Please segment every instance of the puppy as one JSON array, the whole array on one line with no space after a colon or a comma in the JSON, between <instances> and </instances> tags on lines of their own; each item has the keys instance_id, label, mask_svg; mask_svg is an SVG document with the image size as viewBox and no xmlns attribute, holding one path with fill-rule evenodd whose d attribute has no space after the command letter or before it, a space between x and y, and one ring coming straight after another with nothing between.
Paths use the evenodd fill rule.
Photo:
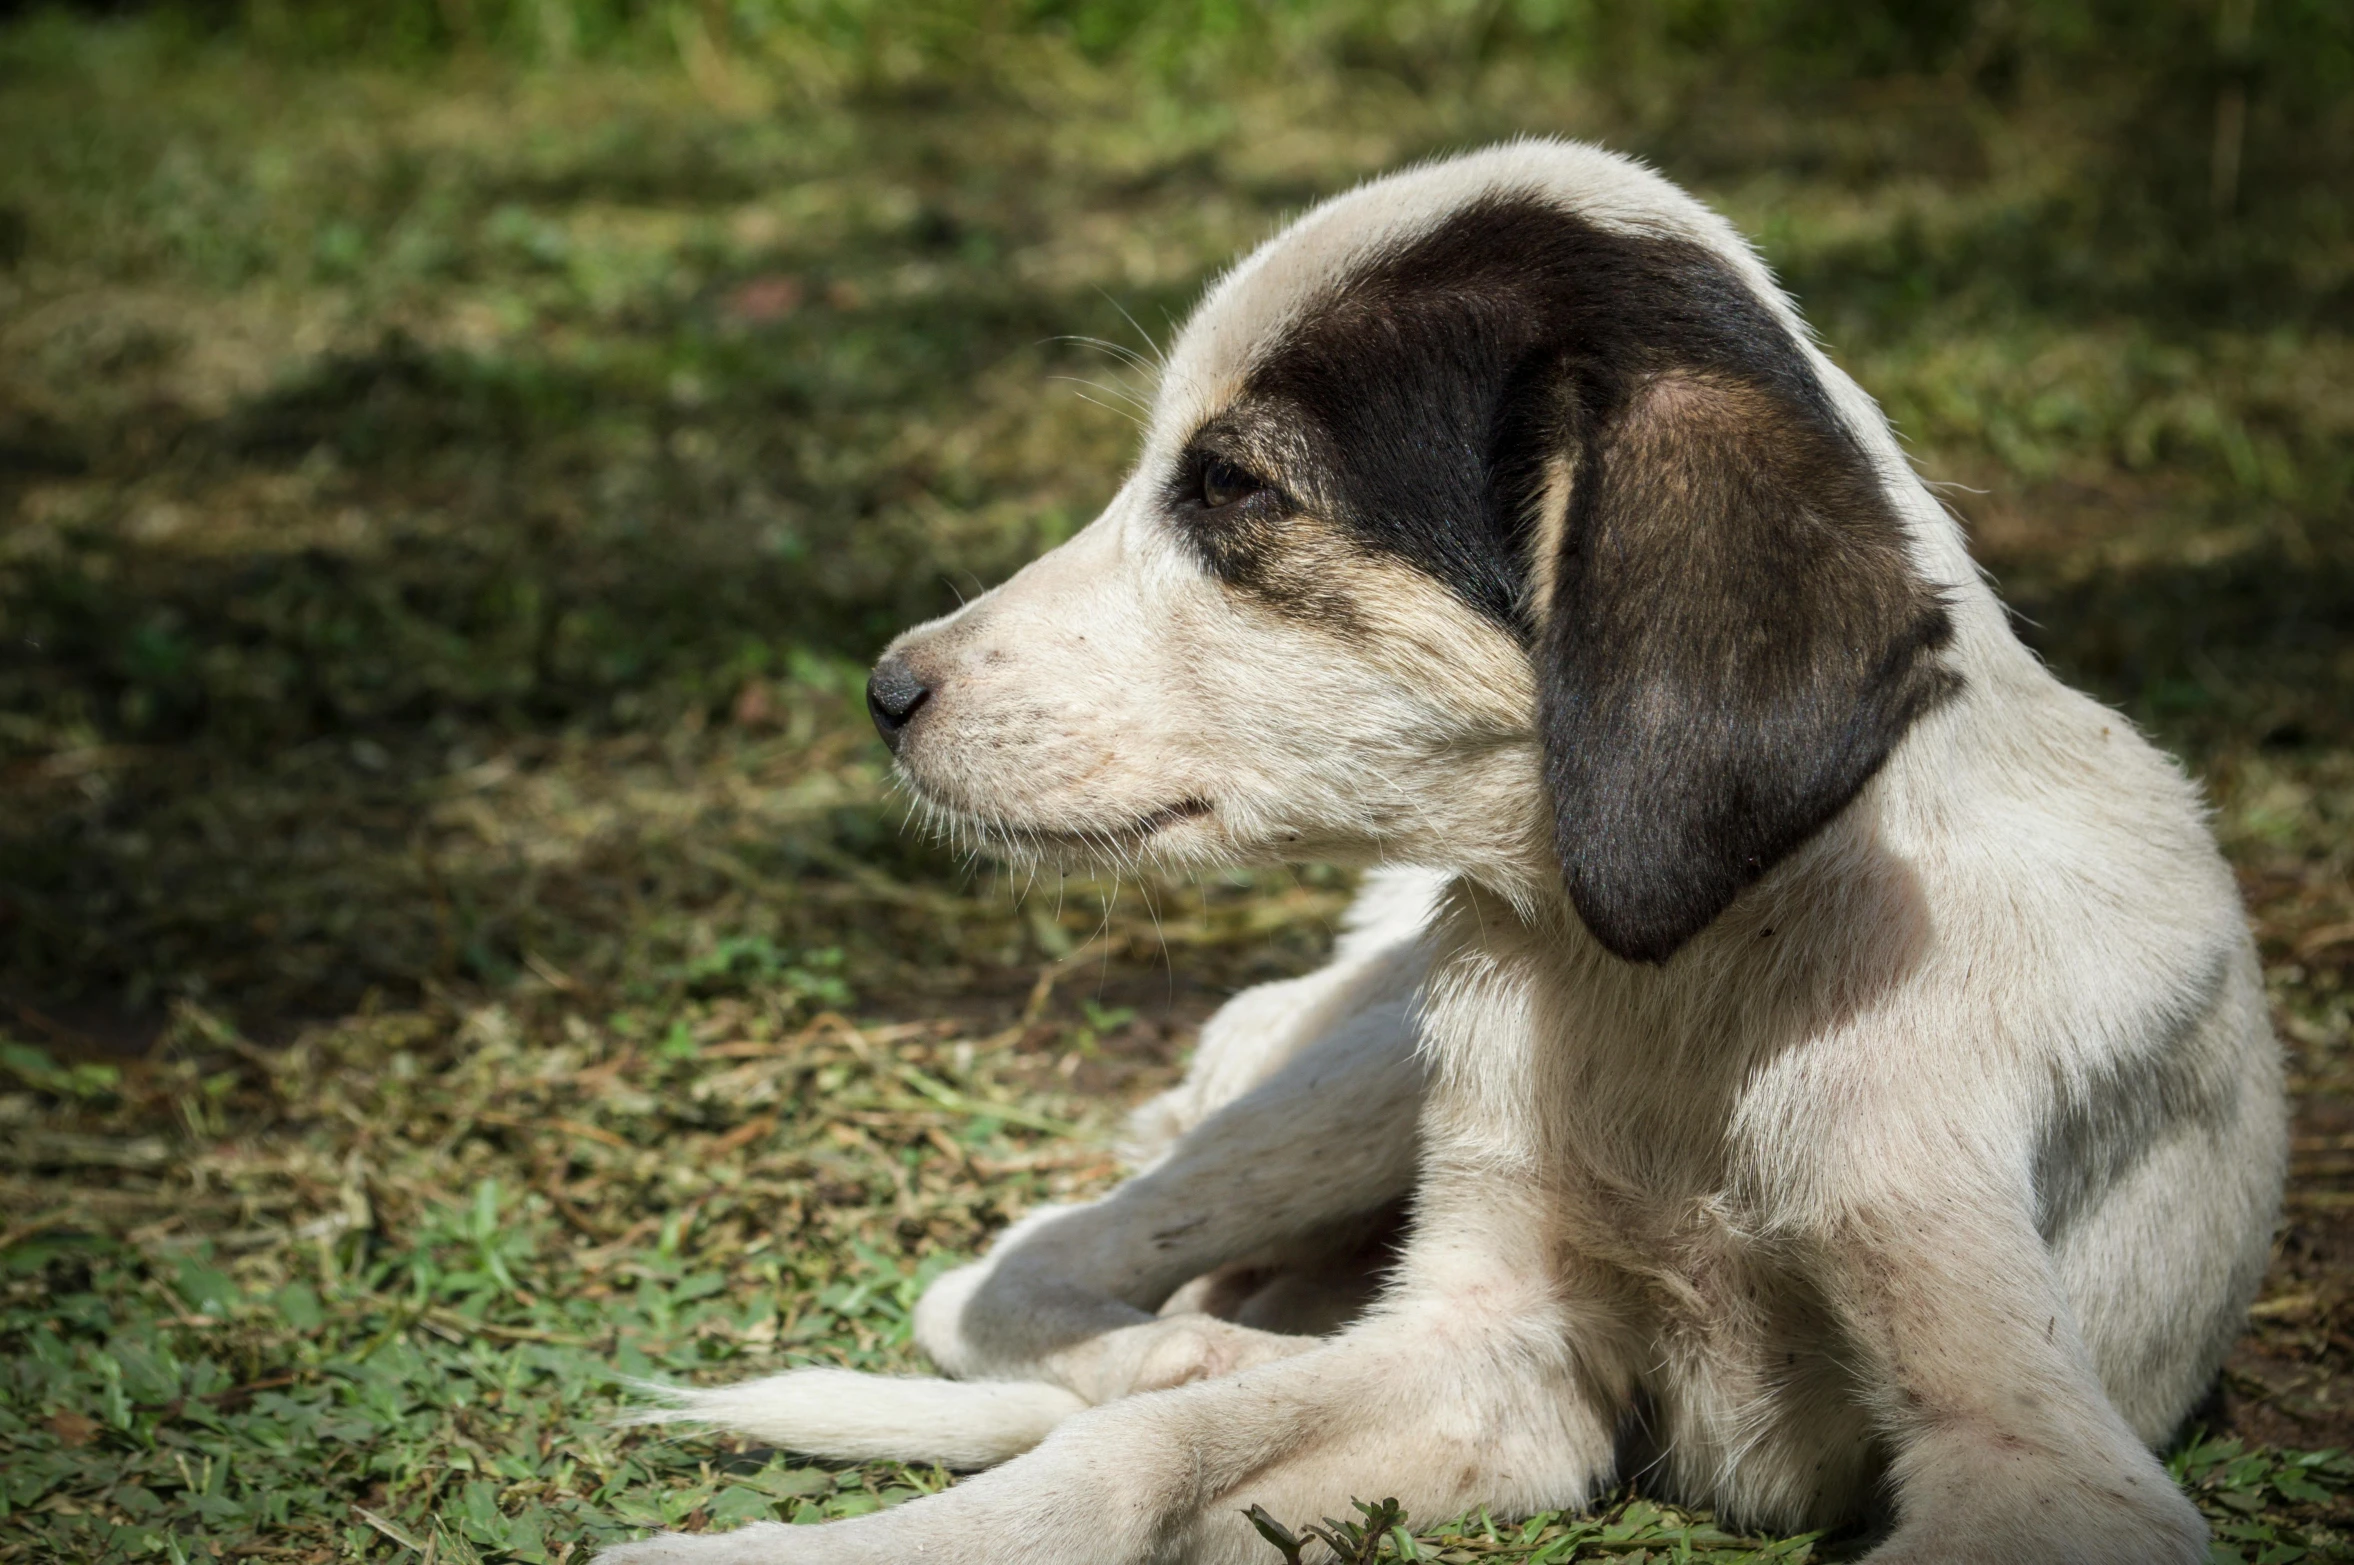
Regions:
<instances>
[{"instance_id":1,"label":"puppy","mask_svg":"<svg viewBox=\"0 0 2354 1565\"><path fill-rule=\"evenodd\" d=\"M617 1562L1097 1565L1265 1560L1244 1508L1307 1519L1390 1494L1421 1518L1578 1505L1620 1476L1763 1529L1885 1516L1873 1563L2201 1561L2205 1527L2151 1454L2210 1384L2263 1271L2284 1173L2284 1089L2249 934L2191 785L2121 717L2062 685L2028 652L1868 397L1817 350L1791 305L1729 225L1641 166L1583 145L1534 140L1405 171L1315 208L1220 280L1169 353L1140 463L1099 520L989 594L894 643L869 686L874 715L916 797L1010 859L1386 865L1327 970L1241 995L1212 1022L1188 1079L1137 1117L1143 1173L1100 1203L1034 1214L922 1301L917 1337L950 1380L887 1380L820 1370L698 1393L676 1410L819 1454L920 1458L991 1469L939 1495L838 1524L658 1538L607 1552Z\"/></svg>"}]
</instances>

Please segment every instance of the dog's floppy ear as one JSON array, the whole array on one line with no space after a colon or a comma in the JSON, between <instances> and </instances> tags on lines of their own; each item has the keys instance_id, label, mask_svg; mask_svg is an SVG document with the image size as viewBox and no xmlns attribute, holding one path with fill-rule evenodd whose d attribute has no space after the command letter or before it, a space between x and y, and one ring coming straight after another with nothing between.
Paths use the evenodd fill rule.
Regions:
<instances>
[{"instance_id":1,"label":"dog's floppy ear","mask_svg":"<svg viewBox=\"0 0 2354 1565\"><path fill-rule=\"evenodd\" d=\"M1731 367L1647 370L1600 395L1575 393L1567 499L1535 631L1543 757L1568 891L1583 921L1606 948L1626 959L1663 962L1853 798L1913 721L1955 681L1932 656L1950 634L1943 603L1907 561L1900 523L1867 457L1807 376L1750 377Z\"/></svg>"}]
</instances>

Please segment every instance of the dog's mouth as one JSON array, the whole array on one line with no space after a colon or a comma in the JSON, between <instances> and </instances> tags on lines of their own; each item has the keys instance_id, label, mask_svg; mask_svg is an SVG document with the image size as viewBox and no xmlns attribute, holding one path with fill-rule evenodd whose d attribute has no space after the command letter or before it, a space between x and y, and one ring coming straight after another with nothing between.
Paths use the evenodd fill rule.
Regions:
<instances>
[{"instance_id":1,"label":"dog's mouth","mask_svg":"<svg viewBox=\"0 0 2354 1565\"><path fill-rule=\"evenodd\" d=\"M1000 819L970 821L985 836L1008 848L1027 851L1096 853L1136 851L1172 827L1213 817L1216 809L1212 801L1189 796L1121 823L1086 828L1050 827Z\"/></svg>"},{"instance_id":2,"label":"dog's mouth","mask_svg":"<svg viewBox=\"0 0 2354 1565\"><path fill-rule=\"evenodd\" d=\"M1213 805L1207 800L1189 797L1139 818L1130 829L1140 838L1148 838L1169 826L1185 821L1205 818L1213 813Z\"/></svg>"}]
</instances>

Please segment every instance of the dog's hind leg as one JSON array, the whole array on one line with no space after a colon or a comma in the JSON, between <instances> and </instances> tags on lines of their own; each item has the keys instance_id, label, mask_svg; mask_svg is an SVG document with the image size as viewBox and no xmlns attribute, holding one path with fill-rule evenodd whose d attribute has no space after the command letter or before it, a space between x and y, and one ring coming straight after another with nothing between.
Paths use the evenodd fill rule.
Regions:
<instances>
[{"instance_id":1,"label":"dog's hind leg","mask_svg":"<svg viewBox=\"0 0 2354 1565\"><path fill-rule=\"evenodd\" d=\"M1181 1082L1140 1106L1129 1119L1122 1149L1130 1165L1143 1172L1168 1155L1183 1135L1278 1072L1298 1054L1366 1011L1412 1000L1428 970L1429 950L1424 936L1448 877L1426 869L1387 869L1372 873L1346 915L1332 959L1323 967L1299 978L1257 985L1234 996L1205 1025L1191 1062Z\"/></svg>"},{"instance_id":2,"label":"dog's hind leg","mask_svg":"<svg viewBox=\"0 0 2354 1565\"><path fill-rule=\"evenodd\" d=\"M2074 1150L2081 1166L2116 1170L2113 1184L2086 1200L2052 1238L2053 1263L2083 1326L2087 1346L2111 1400L2138 1437L2157 1445L2190 1413L2245 1328L2246 1313L2268 1265L2287 1150L2280 1053L2270 1028L2262 981L2251 952L2240 955L2208 1015L2183 1036L2168 1077L2148 1081L2140 1097L2175 1110L2166 1118L2113 1111L2107 1118L2107 1148L2085 1135Z\"/></svg>"},{"instance_id":3,"label":"dog's hind leg","mask_svg":"<svg viewBox=\"0 0 2354 1565\"><path fill-rule=\"evenodd\" d=\"M1237 1261L1279 1262L1288 1249L1310 1267L1333 1254L1335 1230L1375 1225L1411 1189L1423 1080L1405 1001L1358 1012L1293 1056L1272 1076L1196 1125L1156 1166L1096 1203L1035 1213L1002 1236L983 1262L942 1278L918 1305L917 1341L952 1375L1050 1379L1093 1401L1225 1371L1281 1347L1260 1333L1201 1314L1163 1319L1155 1315L1181 1286ZM1191 1367L1171 1357L1167 1343L1195 1342L1203 1357Z\"/></svg>"},{"instance_id":4,"label":"dog's hind leg","mask_svg":"<svg viewBox=\"0 0 2354 1565\"><path fill-rule=\"evenodd\" d=\"M1410 1010L1429 957L1419 934L1430 902L1429 877L1391 876L1368 891L1376 916L1356 924L1331 966L1307 978L1244 993L1214 1020L1187 1083L1147 1108L1170 1138L1145 1172L1099 1202L1035 1212L1006 1232L981 1261L939 1278L917 1306L916 1341L942 1370L968 1384L918 1379L860 1382L840 1371L804 1370L728 1387L673 1390L673 1405L646 1418L714 1423L813 1454L852 1458L892 1456L970 1469L1025 1451L1065 1417L1091 1403L1235 1372L1302 1350L1365 1303L1370 1271L1413 1183L1423 1081Z\"/></svg>"},{"instance_id":5,"label":"dog's hind leg","mask_svg":"<svg viewBox=\"0 0 2354 1565\"><path fill-rule=\"evenodd\" d=\"M940 1278L917 1307L916 1341L950 1375L1053 1380L1092 1401L1230 1370L1289 1347L1209 1316L1226 1314L1262 1327L1328 1329L1366 1300L1365 1274L1411 1185L1422 1084L1411 1011L1430 959L1424 932L1443 877L1415 870L1371 876L1330 965L1306 977L1241 993L1211 1020L1184 1082L1141 1108L1131 1122L1131 1155L1146 1171L1101 1201L1034 1213L999 1238L983 1261ZM1159 1324L1156 1311L1190 1318Z\"/></svg>"},{"instance_id":6,"label":"dog's hind leg","mask_svg":"<svg viewBox=\"0 0 2354 1565\"><path fill-rule=\"evenodd\" d=\"M1241 1565L1271 1557L1243 1511L1257 1504L1287 1524L1348 1513L1350 1499L1396 1497L1413 1516L1432 1521L1484 1506L1500 1518L1585 1501L1611 1475L1613 1409L1626 1388L1604 1386L1571 1345L1595 1336L1555 1284L1540 1204L1486 1190L1436 1237L1417 1234L1400 1291L1343 1334L1284 1360L1180 1388L1125 1398L1075 1415L1030 1453L936 1495L846 1522L814 1527L764 1524L714 1536L655 1538L606 1553L605 1565L893 1565L930 1558L975 1565Z\"/></svg>"},{"instance_id":7,"label":"dog's hind leg","mask_svg":"<svg viewBox=\"0 0 2354 1565\"><path fill-rule=\"evenodd\" d=\"M1294 1242L1314 1261L1329 1255L1331 1232L1390 1210L1411 1186L1422 1075L1402 1008L1363 1012L1196 1128L1155 1168L1094 1204L1036 1212L1006 1233L982 1261L940 1278L918 1303L917 1341L955 1381L857 1376L842 1370L803 1369L728 1387L669 1389L672 1407L639 1415L643 1420L709 1422L806 1453L848 1459L896 1458L982 1468L1028 1449L1064 1419L1093 1403L1232 1373L1317 1346L1319 1338L1260 1329L1200 1312L1155 1314L1179 1285L1245 1256L1277 1254Z\"/></svg>"}]
</instances>

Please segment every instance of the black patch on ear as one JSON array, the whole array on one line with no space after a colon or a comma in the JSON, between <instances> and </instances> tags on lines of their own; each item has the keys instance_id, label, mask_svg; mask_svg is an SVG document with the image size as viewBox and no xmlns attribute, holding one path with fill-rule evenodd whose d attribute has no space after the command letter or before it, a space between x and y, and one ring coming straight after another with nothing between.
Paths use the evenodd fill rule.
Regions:
<instances>
[{"instance_id":1,"label":"black patch on ear","mask_svg":"<svg viewBox=\"0 0 2354 1565\"><path fill-rule=\"evenodd\" d=\"M1368 548L1414 565L1530 644L1540 687L1539 725L1567 887L1581 916L1603 945L1629 960L1664 961L1854 797L1912 721L1958 683L1932 657L1951 634L1944 606L1905 559L1902 526L1869 459L1844 426L1789 331L1743 278L1702 245L1605 230L1533 195L1490 195L1358 270L1258 360L1226 422L1279 421L1299 454L1280 477L1293 496ZM1528 603L1531 536L1548 464L1566 456L1573 479L1549 603ZM1202 539L1205 560L1246 591L1287 580L1258 557L1283 543L1264 529L1247 539Z\"/></svg>"}]
</instances>

